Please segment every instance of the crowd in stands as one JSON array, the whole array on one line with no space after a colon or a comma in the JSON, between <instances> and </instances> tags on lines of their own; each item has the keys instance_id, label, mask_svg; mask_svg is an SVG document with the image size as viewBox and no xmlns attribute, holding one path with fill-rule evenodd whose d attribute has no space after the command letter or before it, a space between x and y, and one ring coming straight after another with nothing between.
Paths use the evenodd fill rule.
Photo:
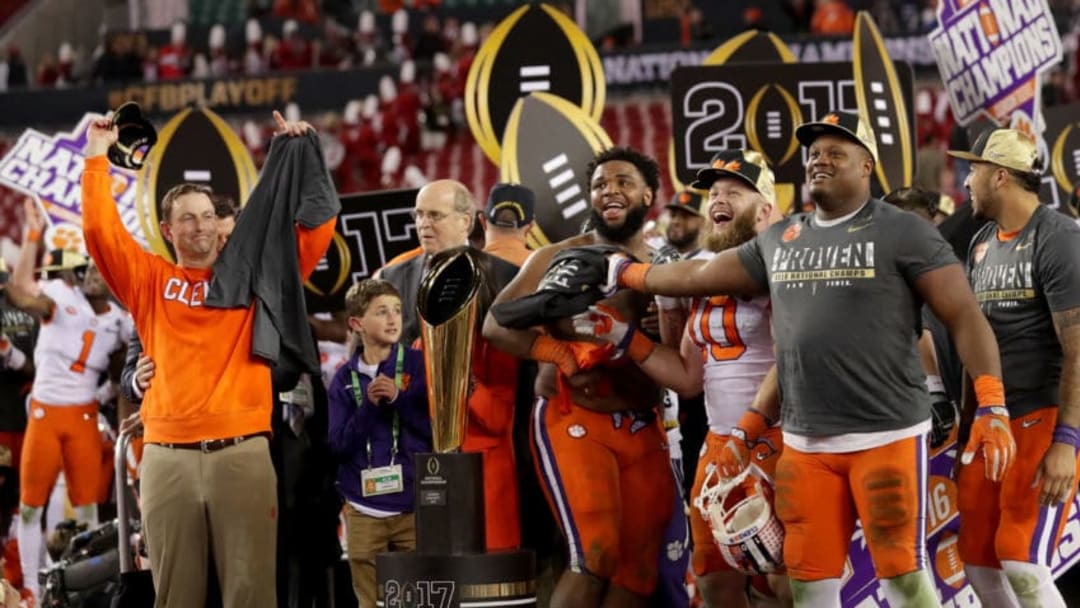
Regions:
<instances>
[{"instance_id":1,"label":"crowd in stands","mask_svg":"<svg viewBox=\"0 0 1080 608\"><path fill-rule=\"evenodd\" d=\"M400 9L389 18L387 28L378 27L375 14L369 11L361 13L351 28L329 18L320 25L302 24L298 19L248 19L245 23L229 28L220 24L191 33L183 22L174 24L168 32L104 32L97 47L88 53L63 42L55 54L46 54L35 66L29 65L17 47L9 47L0 66L0 89L67 87L130 82L152 82L262 74L270 72L324 68L339 69L389 63L398 65L410 59L426 65L436 61L438 69L464 77L479 40L494 24L462 23L454 17L441 18L434 13L411 13ZM411 29L410 19L420 21Z\"/></svg>"}]
</instances>

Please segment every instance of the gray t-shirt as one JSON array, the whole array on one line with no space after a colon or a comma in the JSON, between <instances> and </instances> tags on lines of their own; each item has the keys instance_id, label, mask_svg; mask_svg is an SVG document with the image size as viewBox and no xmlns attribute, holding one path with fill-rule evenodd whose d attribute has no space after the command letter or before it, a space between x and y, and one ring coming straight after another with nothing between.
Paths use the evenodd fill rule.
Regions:
<instances>
[{"instance_id":1,"label":"gray t-shirt","mask_svg":"<svg viewBox=\"0 0 1080 608\"><path fill-rule=\"evenodd\" d=\"M930 403L917 351L921 301L913 286L919 274L957 262L950 246L927 221L872 198L855 216L836 226L824 227L815 225L810 214L797 214L785 219L738 249L739 258L755 281L768 287L771 296L779 378L783 400L782 421L785 431L812 437L903 429L928 419Z\"/></svg>"},{"instance_id":2,"label":"gray t-shirt","mask_svg":"<svg viewBox=\"0 0 1080 608\"><path fill-rule=\"evenodd\" d=\"M973 238L968 258L968 272L976 297L994 332L1000 349L1007 405L1013 419L1041 408L1057 404L1063 356L1050 313L1080 306L1080 230L1072 220L1046 207L1040 206L1025 227L1011 238L1002 239L995 223L986 224Z\"/></svg>"}]
</instances>

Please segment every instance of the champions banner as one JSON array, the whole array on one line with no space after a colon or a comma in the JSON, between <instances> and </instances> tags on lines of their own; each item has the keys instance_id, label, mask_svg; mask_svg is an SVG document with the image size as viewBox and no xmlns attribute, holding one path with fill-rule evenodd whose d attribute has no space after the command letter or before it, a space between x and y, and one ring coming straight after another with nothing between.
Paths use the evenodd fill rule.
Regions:
<instances>
[{"instance_id":1,"label":"champions banner","mask_svg":"<svg viewBox=\"0 0 1080 608\"><path fill-rule=\"evenodd\" d=\"M953 442L932 454L929 469L926 530L929 569L940 594L943 608L975 608L981 605L965 576L957 542L960 524L958 511L956 486L952 478L953 466L957 456L957 444ZM842 597L843 608L887 608L883 587L875 577L871 558L860 526L856 530L849 551L849 563L845 570ZM1072 504L1061 541L1054 554L1051 566L1056 579L1080 560L1080 519L1077 514L1080 503L1080 496Z\"/></svg>"},{"instance_id":2,"label":"champions banner","mask_svg":"<svg viewBox=\"0 0 1080 608\"><path fill-rule=\"evenodd\" d=\"M1032 133L1042 130L1037 115L1039 108L1039 74L1059 63L1062 57L1061 43L1053 17L1046 0L941 0L938 9L938 26L929 37L955 118L961 124L967 124L983 113L999 125L1027 125Z\"/></svg>"},{"instance_id":3,"label":"champions banner","mask_svg":"<svg viewBox=\"0 0 1080 608\"><path fill-rule=\"evenodd\" d=\"M85 160L83 152L87 139L87 131L91 120L104 117L98 114L85 114L73 131L48 135L34 129L27 129L0 162L0 183L34 198L44 211L49 225L44 236L45 249L75 249L86 254L82 233L81 206L81 181ZM148 235L144 232L136 205L136 173L112 167L110 171L113 179L113 194L117 201L121 218L126 228L145 249L148 245Z\"/></svg>"}]
</instances>

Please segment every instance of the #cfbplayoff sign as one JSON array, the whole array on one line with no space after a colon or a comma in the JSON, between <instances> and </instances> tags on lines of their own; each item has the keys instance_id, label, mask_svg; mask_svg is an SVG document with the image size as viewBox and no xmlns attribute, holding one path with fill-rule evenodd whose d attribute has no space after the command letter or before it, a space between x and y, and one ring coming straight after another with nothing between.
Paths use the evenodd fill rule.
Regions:
<instances>
[{"instance_id":1,"label":"#cfbplayoff sign","mask_svg":"<svg viewBox=\"0 0 1080 608\"><path fill-rule=\"evenodd\" d=\"M938 11L939 27L930 34L930 40L956 119L962 124L968 124L982 112L999 125L1026 119L1028 125L1036 125L1039 92L1038 75L1059 62L1062 56L1061 42L1047 0L941 0Z\"/></svg>"}]
</instances>

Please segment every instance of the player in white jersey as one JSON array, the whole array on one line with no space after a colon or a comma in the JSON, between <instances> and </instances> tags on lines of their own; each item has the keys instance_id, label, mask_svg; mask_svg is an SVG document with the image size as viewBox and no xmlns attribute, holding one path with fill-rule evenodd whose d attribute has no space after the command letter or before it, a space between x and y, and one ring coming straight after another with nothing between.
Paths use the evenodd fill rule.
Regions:
<instances>
[{"instance_id":1,"label":"player in white jersey","mask_svg":"<svg viewBox=\"0 0 1080 608\"><path fill-rule=\"evenodd\" d=\"M768 297L756 297L748 300L720 295L689 300L660 299L662 309L685 308L686 320L679 348L659 347L640 366L653 379L687 397L704 392L709 431L699 460L691 499L696 502L709 478L714 480L735 475L750 456L737 451L738 442L729 443L729 438L747 410L757 400L778 400L775 373L769 373L775 363L771 325L771 310ZM706 210L713 229L706 237L706 247L692 258L705 259L748 240L780 218L774 200L773 176L760 155L749 150L717 153L710 168L702 169L692 187L709 191ZM691 509L691 527L694 544L692 564L706 606L748 607L746 591L747 575L727 563L714 539L710 521L697 508ZM771 475L783 444L779 428L769 423L773 428L762 436L753 448L753 461L765 476ZM619 321L605 317L603 310L583 314L580 330L593 327L598 336L620 342ZM783 598L789 597L786 582L773 576L768 584Z\"/></svg>"},{"instance_id":2,"label":"player in white jersey","mask_svg":"<svg viewBox=\"0 0 1080 608\"><path fill-rule=\"evenodd\" d=\"M25 208L27 218L22 250L7 291L13 304L41 317L42 321L34 356L36 366L20 469L20 517L17 534L26 587L38 595L37 575L42 537L42 511L60 472L64 472L69 498L80 521L95 524L102 458L102 439L98 429L98 406L96 395L101 378L109 368L111 358L133 336L133 325L127 313L110 300L109 290L97 269L85 256L70 250L51 250L42 271L56 275L37 284L34 280L34 264L38 257L44 219L35 203L28 199Z\"/></svg>"}]
</instances>

